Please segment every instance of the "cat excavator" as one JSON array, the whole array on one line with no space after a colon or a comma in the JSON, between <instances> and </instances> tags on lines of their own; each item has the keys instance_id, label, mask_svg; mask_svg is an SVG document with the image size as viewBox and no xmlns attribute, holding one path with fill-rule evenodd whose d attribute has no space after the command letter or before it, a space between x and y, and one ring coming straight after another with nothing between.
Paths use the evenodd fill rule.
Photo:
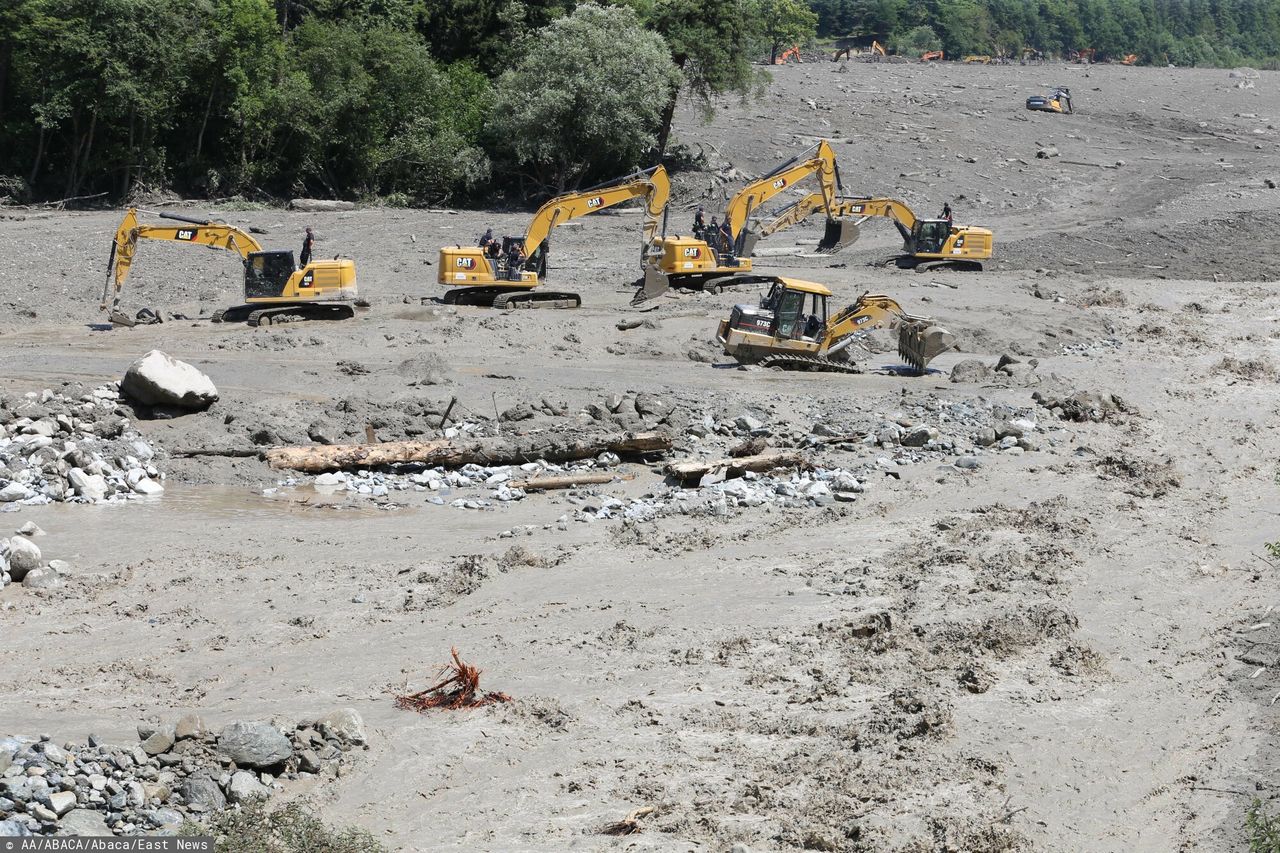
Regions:
<instances>
[{"instance_id":1,"label":"cat excavator","mask_svg":"<svg viewBox=\"0 0 1280 853\"><path fill-rule=\"evenodd\" d=\"M917 376L926 372L929 362L956 345L956 337L927 317L908 314L894 299L884 295L864 293L855 302L828 318L827 301L833 294L822 284L786 277L772 277L769 290L757 306L736 305L718 327L716 337L726 353L740 363L789 370L853 373L864 372L852 357L850 346L863 342L875 328L897 329L899 355Z\"/></svg>"},{"instance_id":2,"label":"cat excavator","mask_svg":"<svg viewBox=\"0 0 1280 853\"><path fill-rule=\"evenodd\" d=\"M1027 98L1026 103L1026 110L1039 111L1064 114L1069 114L1073 113L1070 90L1066 87L1056 87L1048 95L1034 95Z\"/></svg>"},{"instance_id":3,"label":"cat excavator","mask_svg":"<svg viewBox=\"0 0 1280 853\"><path fill-rule=\"evenodd\" d=\"M719 288L770 279L753 273L751 256L755 245L762 235L748 228L751 218L765 202L806 179L816 178L820 188L810 196L821 201L804 215L824 207L828 212L828 225L817 251L824 254L838 251L856 239L856 229L836 218L835 206L842 188L834 152L828 141L822 140L816 146L784 163L760 179L746 186L731 199L725 210L722 231L709 233L706 240L696 236L663 236L654 241L646 255L644 285L632 301L637 304L660 295L671 286ZM776 216L770 223L769 234L795 223Z\"/></svg>"},{"instance_id":4,"label":"cat excavator","mask_svg":"<svg viewBox=\"0 0 1280 853\"><path fill-rule=\"evenodd\" d=\"M540 206L522 237L503 237L500 247L496 242L489 247L444 247L439 252L438 284L454 288L444 294L443 301L450 304L477 305L497 308L518 307L577 308L582 303L578 293L537 291L546 276L549 233L558 225L636 198L645 199L645 215L642 228L642 255L654 241L670 194L670 183L665 169L660 165L586 190L557 196Z\"/></svg>"},{"instance_id":5,"label":"cat excavator","mask_svg":"<svg viewBox=\"0 0 1280 853\"><path fill-rule=\"evenodd\" d=\"M110 310L113 322L123 325L134 324L119 308L122 289L133 265L139 239L165 240L224 249L238 253L244 262L244 303L215 313L214 322L246 322L252 326L297 320L339 320L353 318L357 292L355 265L351 259L314 260L299 268L292 252L287 250L265 250L251 234L231 224L161 212L156 216L182 224L172 225L139 224L137 208L129 208L118 229L111 248L101 310Z\"/></svg>"},{"instance_id":6,"label":"cat excavator","mask_svg":"<svg viewBox=\"0 0 1280 853\"><path fill-rule=\"evenodd\" d=\"M753 234L757 239L802 222L818 210L826 209L828 234L823 239L824 244L839 238L844 246L858 240L862 223L873 216L889 218L896 225L904 240L904 253L890 258L886 263L922 271L942 265L963 269L981 270L981 261L992 257L993 235L990 230L971 226L958 226L944 219L927 220L918 218L904 202L887 198L839 197L829 204L819 193L811 193L784 209L773 219L760 225Z\"/></svg>"}]
</instances>

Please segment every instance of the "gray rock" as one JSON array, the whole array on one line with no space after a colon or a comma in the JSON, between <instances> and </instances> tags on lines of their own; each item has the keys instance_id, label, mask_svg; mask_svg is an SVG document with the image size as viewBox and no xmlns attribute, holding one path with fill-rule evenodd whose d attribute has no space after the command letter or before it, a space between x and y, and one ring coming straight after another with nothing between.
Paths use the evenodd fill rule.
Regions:
<instances>
[{"instance_id":1,"label":"gray rock","mask_svg":"<svg viewBox=\"0 0 1280 853\"><path fill-rule=\"evenodd\" d=\"M29 805L28 811L32 816L45 823L57 822L57 814L50 808L42 804Z\"/></svg>"},{"instance_id":2,"label":"gray rock","mask_svg":"<svg viewBox=\"0 0 1280 853\"><path fill-rule=\"evenodd\" d=\"M642 392L635 397L635 407L638 413L645 416L664 417L672 411L672 406L668 404L661 398L649 393Z\"/></svg>"},{"instance_id":3,"label":"gray rock","mask_svg":"<svg viewBox=\"0 0 1280 853\"><path fill-rule=\"evenodd\" d=\"M323 736L350 745L364 745L367 741L362 719L358 712L350 708L346 708L333 711L316 721L316 727Z\"/></svg>"},{"instance_id":4,"label":"gray rock","mask_svg":"<svg viewBox=\"0 0 1280 853\"><path fill-rule=\"evenodd\" d=\"M185 715L178 720L174 728L174 737L178 740L193 738L199 738L209 733L209 730L200 716L194 713Z\"/></svg>"},{"instance_id":5,"label":"gray rock","mask_svg":"<svg viewBox=\"0 0 1280 853\"><path fill-rule=\"evenodd\" d=\"M210 811L218 811L226 807L227 801L217 782L205 775L195 775L187 778L182 784L179 790L189 807L197 810Z\"/></svg>"},{"instance_id":6,"label":"gray rock","mask_svg":"<svg viewBox=\"0 0 1280 853\"><path fill-rule=\"evenodd\" d=\"M981 361L976 359L966 359L953 366L950 375L950 381L954 383L976 383L988 381L993 378L994 374L992 368Z\"/></svg>"},{"instance_id":7,"label":"gray rock","mask_svg":"<svg viewBox=\"0 0 1280 853\"><path fill-rule=\"evenodd\" d=\"M218 399L218 392L213 382L200 371L191 365L173 358L158 350L151 350L129 366L121 382L121 393L138 403L147 406L164 406L196 411L205 409Z\"/></svg>"},{"instance_id":8,"label":"gray rock","mask_svg":"<svg viewBox=\"0 0 1280 853\"><path fill-rule=\"evenodd\" d=\"M982 465L981 461L975 457L971 456L962 456L957 458L954 464L958 468L968 470L976 469Z\"/></svg>"},{"instance_id":9,"label":"gray rock","mask_svg":"<svg viewBox=\"0 0 1280 853\"><path fill-rule=\"evenodd\" d=\"M988 427L981 430L975 435L974 440L977 445L984 447L994 445L998 439L998 435L993 428Z\"/></svg>"},{"instance_id":10,"label":"gray rock","mask_svg":"<svg viewBox=\"0 0 1280 853\"><path fill-rule=\"evenodd\" d=\"M76 494L89 500L96 501L103 499L106 495L108 490L108 485L104 477L98 474L90 474L79 468L72 468L68 473L67 478Z\"/></svg>"},{"instance_id":11,"label":"gray rock","mask_svg":"<svg viewBox=\"0 0 1280 853\"><path fill-rule=\"evenodd\" d=\"M308 749L298 752L298 770L310 773L317 773L322 769L322 765L318 755L314 750Z\"/></svg>"},{"instance_id":12,"label":"gray rock","mask_svg":"<svg viewBox=\"0 0 1280 853\"><path fill-rule=\"evenodd\" d=\"M54 568L35 568L26 573L21 584L26 588L31 589L56 589L66 585L66 581Z\"/></svg>"},{"instance_id":13,"label":"gray rock","mask_svg":"<svg viewBox=\"0 0 1280 853\"><path fill-rule=\"evenodd\" d=\"M10 572L15 581L22 579L28 571L38 568L42 565L42 555L40 549L31 541L20 535L15 535L9 540L10 546L9 560Z\"/></svg>"},{"instance_id":14,"label":"gray rock","mask_svg":"<svg viewBox=\"0 0 1280 853\"><path fill-rule=\"evenodd\" d=\"M917 426L906 433L901 439L901 445L909 447L922 447L926 445L937 437L938 433L936 429L925 426Z\"/></svg>"},{"instance_id":15,"label":"gray rock","mask_svg":"<svg viewBox=\"0 0 1280 853\"><path fill-rule=\"evenodd\" d=\"M74 793L67 791L59 791L48 796L48 806L59 818L70 811L76 806L76 797Z\"/></svg>"},{"instance_id":16,"label":"gray rock","mask_svg":"<svg viewBox=\"0 0 1280 853\"><path fill-rule=\"evenodd\" d=\"M58 828L58 835L86 835L90 836L111 835L111 829L102 818L102 813L94 811L90 808L74 808L63 816L63 820L59 821Z\"/></svg>"},{"instance_id":17,"label":"gray rock","mask_svg":"<svg viewBox=\"0 0 1280 853\"><path fill-rule=\"evenodd\" d=\"M270 789L261 783L253 773L241 770L234 773L227 787L227 798L233 803L246 803L255 799L262 799L270 796Z\"/></svg>"},{"instance_id":18,"label":"gray rock","mask_svg":"<svg viewBox=\"0 0 1280 853\"><path fill-rule=\"evenodd\" d=\"M0 837L22 837L34 835L23 822L16 819L9 819L7 820L0 820Z\"/></svg>"},{"instance_id":19,"label":"gray rock","mask_svg":"<svg viewBox=\"0 0 1280 853\"><path fill-rule=\"evenodd\" d=\"M176 739L174 728L165 727L156 730L141 744L143 751L150 756L155 756L169 751L174 745Z\"/></svg>"},{"instance_id":20,"label":"gray rock","mask_svg":"<svg viewBox=\"0 0 1280 853\"><path fill-rule=\"evenodd\" d=\"M289 758L292 754L292 745L286 737L268 723L251 721L236 721L223 729L219 735L217 748L220 755L233 761L240 766L258 768L273 766Z\"/></svg>"},{"instance_id":21,"label":"gray rock","mask_svg":"<svg viewBox=\"0 0 1280 853\"><path fill-rule=\"evenodd\" d=\"M764 428L764 424L759 420L749 415L741 415L735 419L735 425L739 430L747 432L754 432Z\"/></svg>"},{"instance_id":22,"label":"gray rock","mask_svg":"<svg viewBox=\"0 0 1280 853\"><path fill-rule=\"evenodd\" d=\"M22 484L15 482L9 482L0 489L0 501L5 503L23 500L33 495L32 491Z\"/></svg>"}]
</instances>

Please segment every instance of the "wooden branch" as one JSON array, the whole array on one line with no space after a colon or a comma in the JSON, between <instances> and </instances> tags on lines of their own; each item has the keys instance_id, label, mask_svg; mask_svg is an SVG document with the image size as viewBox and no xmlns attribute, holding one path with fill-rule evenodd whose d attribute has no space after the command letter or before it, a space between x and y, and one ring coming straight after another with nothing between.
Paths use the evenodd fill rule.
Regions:
<instances>
[{"instance_id":1,"label":"wooden branch","mask_svg":"<svg viewBox=\"0 0 1280 853\"><path fill-rule=\"evenodd\" d=\"M349 211L355 209L355 204L348 201L321 199L296 198L289 201L289 209L305 212L320 212Z\"/></svg>"},{"instance_id":2,"label":"wooden branch","mask_svg":"<svg viewBox=\"0 0 1280 853\"><path fill-rule=\"evenodd\" d=\"M594 472L588 473L539 477L527 480L519 480L506 483L509 487L522 489L527 491L572 488L583 485L593 485L610 483L616 480L625 481L635 480L635 474L621 474Z\"/></svg>"},{"instance_id":3,"label":"wooden branch","mask_svg":"<svg viewBox=\"0 0 1280 853\"><path fill-rule=\"evenodd\" d=\"M264 450L256 448L195 448L171 451L171 456L183 458L204 457L251 458L261 456Z\"/></svg>"},{"instance_id":4,"label":"wooden branch","mask_svg":"<svg viewBox=\"0 0 1280 853\"><path fill-rule=\"evenodd\" d=\"M538 460L567 461L594 457L609 450L622 456L667 451L672 447L672 438L665 433L645 432L607 435L569 436L545 435L456 440L404 441L378 444L283 447L265 450L265 458L271 467L313 473L354 468L366 468L398 463L420 463L434 466L457 467L471 463L489 466L521 463Z\"/></svg>"},{"instance_id":5,"label":"wooden branch","mask_svg":"<svg viewBox=\"0 0 1280 853\"><path fill-rule=\"evenodd\" d=\"M668 464L666 470L669 475L681 482L691 481L723 468L728 478L736 477L747 471L763 472L782 467L800 467L806 464L802 455L793 451L778 451L751 456L708 460L687 460Z\"/></svg>"}]
</instances>

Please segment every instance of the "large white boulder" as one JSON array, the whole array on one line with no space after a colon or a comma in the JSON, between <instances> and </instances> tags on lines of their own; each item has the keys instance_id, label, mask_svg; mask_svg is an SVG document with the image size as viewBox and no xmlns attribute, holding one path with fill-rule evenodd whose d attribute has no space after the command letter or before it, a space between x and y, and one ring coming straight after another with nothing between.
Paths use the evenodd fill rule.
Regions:
<instances>
[{"instance_id":1,"label":"large white boulder","mask_svg":"<svg viewBox=\"0 0 1280 853\"><path fill-rule=\"evenodd\" d=\"M191 365L176 359L159 350L152 350L132 363L127 370L121 383L121 392L134 401L146 406L171 406L195 411L205 409L219 398L217 390L210 378Z\"/></svg>"}]
</instances>

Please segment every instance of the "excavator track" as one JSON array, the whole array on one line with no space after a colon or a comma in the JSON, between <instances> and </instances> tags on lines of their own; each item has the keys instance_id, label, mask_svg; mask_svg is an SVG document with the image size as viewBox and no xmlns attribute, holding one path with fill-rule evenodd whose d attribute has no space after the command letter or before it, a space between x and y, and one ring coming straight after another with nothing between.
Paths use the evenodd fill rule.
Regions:
<instances>
[{"instance_id":1,"label":"excavator track","mask_svg":"<svg viewBox=\"0 0 1280 853\"><path fill-rule=\"evenodd\" d=\"M342 303L300 303L289 305L284 305L251 311L244 320L250 327L267 326L289 322L318 321L325 320L330 321L350 319L355 314L353 305Z\"/></svg>"},{"instance_id":2,"label":"excavator track","mask_svg":"<svg viewBox=\"0 0 1280 853\"><path fill-rule=\"evenodd\" d=\"M941 270L951 270L969 272L978 272L983 270L983 265L979 261L946 258L940 259L919 259L909 255L894 255L875 264L882 267L896 266L901 269L913 270L918 273Z\"/></svg>"},{"instance_id":3,"label":"excavator track","mask_svg":"<svg viewBox=\"0 0 1280 853\"><path fill-rule=\"evenodd\" d=\"M759 362L760 367L799 371L840 373L849 374L860 374L865 372L861 365L851 362L836 362L820 356L800 353L776 353L764 357Z\"/></svg>"},{"instance_id":4,"label":"excavator track","mask_svg":"<svg viewBox=\"0 0 1280 853\"><path fill-rule=\"evenodd\" d=\"M488 307L499 309L518 308L580 308L581 300L578 294L571 293L530 290L516 290L508 288L472 287L470 288L456 288L445 292L442 301L448 304Z\"/></svg>"}]
</instances>

